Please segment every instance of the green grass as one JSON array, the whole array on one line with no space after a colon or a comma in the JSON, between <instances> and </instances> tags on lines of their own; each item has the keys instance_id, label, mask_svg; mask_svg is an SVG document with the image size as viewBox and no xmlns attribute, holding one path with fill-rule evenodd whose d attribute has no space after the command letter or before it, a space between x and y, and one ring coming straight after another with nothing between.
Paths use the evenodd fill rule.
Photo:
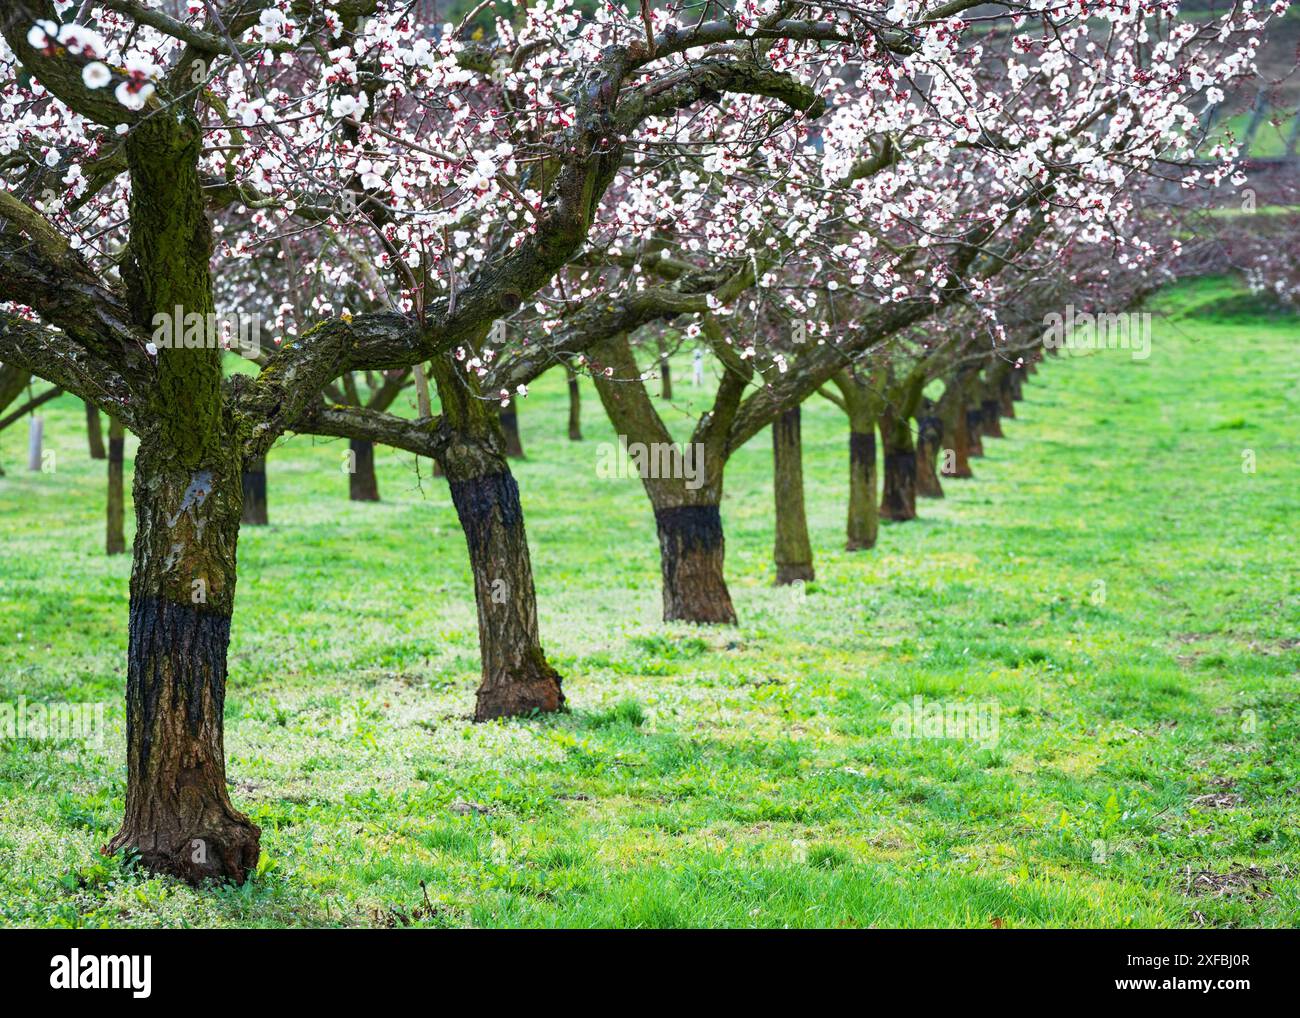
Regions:
<instances>
[{"instance_id":1,"label":"green grass","mask_svg":"<svg viewBox=\"0 0 1300 1018\"><path fill-rule=\"evenodd\" d=\"M233 797L263 827L263 867L244 888L195 890L98 855L123 809L123 685L128 559L102 556L102 464L87 460L79 406L63 398L46 415L56 473L27 474L21 425L0 436L0 701L105 701L110 724L102 746L0 741L0 925L893 926L1291 926L1300 921L1300 749L1296 491L1300 414L1296 319L1264 314L1226 281L1206 281L1165 296L1149 361L1114 352L1048 361L968 482L948 481L946 501L923 502L917 522L885 526L874 552L842 551L847 465L845 421L827 402L809 403L805 417L807 495L818 577L802 591L772 587L770 445L763 435L737 454L726 479L727 568L741 626L714 630L662 625L653 517L637 482L598 479L595 446L611 436L589 384L584 387L585 443L565 441L563 378L544 378L520 410L528 461L517 466L532 541L545 646L565 677L572 712L541 719L473 726L467 719L478 672L474 609L462 537L442 481L416 478L409 455L380 456L382 505L349 503L340 444L293 438L271 455L271 528L244 530L225 732ZM904 739L890 732L897 705L917 697L997 713L996 739ZM681 403L694 399L687 354L676 364Z\"/></svg>"}]
</instances>

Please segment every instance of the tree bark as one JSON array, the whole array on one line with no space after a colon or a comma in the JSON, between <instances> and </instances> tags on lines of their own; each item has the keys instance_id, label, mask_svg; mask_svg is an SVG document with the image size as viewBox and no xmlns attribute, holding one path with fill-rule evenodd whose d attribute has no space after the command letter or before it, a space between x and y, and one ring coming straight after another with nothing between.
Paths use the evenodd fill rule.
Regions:
<instances>
[{"instance_id":1,"label":"tree bark","mask_svg":"<svg viewBox=\"0 0 1300 1018\"><path fill-rule=\"evenodd\" d=\"M435 363L434 370L443 410L437 438L440 462L448 479L451 496L466 539L475 590L482 669L475 713L475 721L559 710L564 703L560 676L547 660L540 641L535 591L529 550L517 485L503 452L503 439L487 404L476 396L470 382L450 362Z\"/></svg>"},{"instance_id":2,"label":"tree bark","mask_svg":"<svg viewBox=\"0 0 1300 1018\"><path fill-rule=\"evenodd\" d=\"M242 524L262 526L269 524L267 492L266 458L262 456L245 463L241 476L243 499Z\"/></svg>"},{"instance_id":3,"label":"tree bark","mask_svg":"<svg viewBox=\"0 0 1300 1018\"><path fill-rule=\"evenodd\" d=\"M939 405L942 433L940 444L943 451L943 462L940 472L943 477L962 478L971 478L973 474L969 462L969 435L967 421L967 412L960 382L955 379L949 379Z\"/></svg>"},{"instance_id":4,"label":"tree bark","mask_svg":"<svg viewBox=\"0 0 1300 1018\"><path fill-rule=\"evenodd\" d=\"M737 619L726 583L724 571L725 545L719 505L705 503L655 507L655 516L660 547L663 590L664 622L681 621L704 624L735 624Z\"/></svg>"},{"instance_id":5,"label":"tree bark","mask_svg":"<svg viewBox=\"0 0 1300 1018\"><path fill-rule=\"evenodd\" d=\"M796 406L783 412L772 424L774 464L775 530L774 558L777 572L776 585L787 585L799 581L812 581L815 574L806 517L802 465L801 434L801 409Z\"/></svg>"},{"instance_id":6,"label":"tree bark","mask_svg":"<svg viewBox=\"0 0 1300 1018\"><path fill-rule=\"evenodd\" d=\"M41 472L43 465L43 417L34 414L29 420L28 470L32 472Z\"/></svg>"},{"instance_id":7,"label":"tree bark","mask_svg":"<svg viewBox=\"0 0 1300 1018\"><path fill-rule=\"evenodd\" d=\"M653 507L660 547L664 620L711 624L736 624L737 618L724 575L725 544L719 507L726 459L725 436L747 380L730 367L723 377L711 415L696 430L692 444L701 455L699 483L689 488L686 479L669 470L670 476L641 476L641 481ZM648 395L626 336L619 334L592 350L602 364L613 368L613 380L599 371L592 376L604 408L622 441L646 447L672 448L672 438ZM720 424L722 432L710 430Z\"/></svg>"},{"instance_id":8,"label":"tree bark","mask_svg":"<svg viewBox=\"0 0 1300 1018\"><path fill-rule=\"evenodd\" d=\"M123 554L126 550L124 530L124 457L125 429L117 418L110 417L107 466L106 547L106 553L110 555Z\"/></svg>"},{"instance_id":9,"label":"tree bark","mask_svg":"<svg viewBox=\"0 0 1300 1018\"><path fill-rule=\"evenodd\" d=\"M871 422L872 431L851 430L849 437L850 482L846 548L850 551L871 549L877 543L879 529L877 458L875 424Z\"/></svg>"},{"instance_id":10,"label":"tree bark","mask_svg":"<svg viewBox=\"0 0 1300 1018\"><path fill-rule=\"evenodd\" d=\"M130 591L127 684L128 779L125 815L121 828L104 851L132 850L150 871L169 874L195 884L205 878L229 879L241 884L258 863L260 830L232 805L228 795L224 759L223 717L229 636L235 589L236 550L242 497L236 451L208 459L199 469L190 470L153 436L144 439L136 456L134 491L137 527Z\"/></svg>"},{"instance_id":11,"label":"tree bark","mask_svg":"<svg viewBox=\"0 0 1300 1018\"><path fill-rule=\"evenodd\" d=\"M1012 374L1009 370L1000 377L998 389L999 411L1002 417L1014 419L1015 415L1013 392L1014 383Z\"/></svg>"},{"instance_id":12,"label":"tree bark","mask_svg":"<svg viewBox=\"0 0 1300 1018\"><path fill-rule=\"evenodd\" d=\"M350 439L350 445L352 470L349 476L350 501L375 502L380 501L375 468L373 442L363 439Z\"/></svg>"},{"instance_id":13,"label":"tree bark","mask_svg":"<svg viewBox=\"0 0 1300 1018\"><path fill-rule=\"evenodd\" d=\"M909 419L888 405L880 418L880 430L884 462L884 478L880 514L884 518L899 522L915 519L916 513L916 452Z\"/></svg>"},{"instance_id":14,"label":"tree bark","mask_svg":"<svg viewBox=\"0 0 1300 1018\"><path fill-rule=\"evenodd\" d=\"M661 385L661 398L665 400L671 400L673 396L671 368L667 352L661 343L659 349L659 370Z\"/></svg>"},{"instance_id":15,"label":"tree bark","mask_svg":"<svg viewBox=\"0 0 1300 1018\"><path fill-rule=\"evenodd\" d=\"M846 549L850 551L870 549L876 544L879 530L879 513L877 497L877 455L875 434L882 402L881 387L884 382L884 374L878 371L864 377L847 368L837 373L832 380L840 394L837 398L831 390L821 391L845 412L849 420L849 489Z\"/></svg>"},{"instance_id":16,"label":"tree bark","mask_svg":"<svg viewBox=\"0 0 1300 1018\"><path fill-rule=\"evenodd\" d=\"M106 453L101 422L98 409L92 403L86 403L85 408L87 427L88 445L90 458L94 460L106 460Z\"/></svg>"},{"instance_id":17,"label":"tree bark","mask_svg":"<svg viewBox=\"0 0 1300 1018\"><path fill-rule=\"evenodd\" d=\"M985 371L985 379L981 388L981 407L982 437L1003 438L1004 434L1000 423L1001 413L1000 380L1005 366L1001 361L988 365Z\"/></svg>"},{"instance_id":18,"label":"tree bark","mask_svg":"<svg viewBox=\"0 0 1300 1018\"><path fill-rule=\"evenodd\" d=\"M235 596L236 552L242 506L240 475L243 433L222 399L222 363L220 350L170 348L157 352L148 428L140 434L133 488L137 524L130 589L127 673L127 791L123 825L103 851L135 853L146 868L196 883L208 877L243 882L258 863L260 830L230 803L225 774L223 717L229 636ZM169 115L142 119L123 140L131 178L130 232L121 271L135 325L147 330L155 313L191 312L205 315L213 310L210 264L212 245L198 170L202 133L199 123L178 108Z\"/></svg>"},{"instance_id":19,"label":"tree bark","mask_svg":"<svg viewBox=\"0 0 1300 1018\"><path fill-rule=\"evenodd\" d=\"M576 371L570 366L566 364L566 369L568 393L568 437L570 441L582 441L581 420L580 408L581 404L579 377Z\"/></svg>"},{"instance_id":20,"label":"tree bark","mask_svg":"<svg viewBox=\"0 0 1300 1018\"><path fill-rule=\"evenodd\" d=\"M921 413L917 418L916 461L916 492L918 496L930 498L943 498L944 494L937 468L937 461L942 444L943 424L936 405L926 399Z\"/></svg>"},{"instance_id":21,"label":"tree bark","mask_svg":"<svg viewBox=\"0 0 1300 1018\"><path fill-rule=\"evenodd\" d=\"M517 401L512 396L507 406L501 410L500 415L501 430L503 434L505 454L508 458L521 459L526 458L522 446L518 423Z\"/></svg>"},{"instance_id":22,"label":"tree bark","mask_svg":"<svg viewBox=\"0 0 1300 1018\"><path fill-rule=\"evenodd\" d=\"M967 440L966 447L968 459L982 457L984 452L982 440L983 418L982 408L977 404L965 404L965 412Z\"/></svg>"}]
</instances>

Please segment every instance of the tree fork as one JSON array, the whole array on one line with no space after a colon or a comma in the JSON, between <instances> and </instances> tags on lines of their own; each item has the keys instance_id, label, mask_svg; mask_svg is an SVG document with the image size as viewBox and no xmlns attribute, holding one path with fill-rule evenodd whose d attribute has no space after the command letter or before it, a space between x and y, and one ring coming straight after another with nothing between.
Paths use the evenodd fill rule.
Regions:
<instances>
[{"instance_id":1,"label":"tree fork","mask_svg":"<svg viewBox=\"0 0 1300 1018\"><path fill-rule=\"evenodd\" d=\"M503 452L500 428L487 403L449 361L434 362L433 371L443 409L435 441L438 454L465 537L474 581L482 670L475 711L475 721L560 710L565 701L560 676L547 660L540 639L533 573L518 488Z\"/></svg>"}]
</instances>

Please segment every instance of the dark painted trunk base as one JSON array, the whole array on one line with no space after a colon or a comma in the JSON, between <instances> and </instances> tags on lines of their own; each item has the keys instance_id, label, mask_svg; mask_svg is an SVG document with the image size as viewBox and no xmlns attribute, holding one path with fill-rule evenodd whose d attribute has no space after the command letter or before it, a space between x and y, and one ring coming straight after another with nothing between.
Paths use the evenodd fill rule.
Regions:
<instances>
[{"instance_id":1,"label":"dark painted trunk base","mask_svg":"<svg viewBox=\"0 0 1300 1018\"><path fill-rule=\"evenodd\" d=\"M663 589L664 620L709 624L735 624L737 620L723 573L725 544L718 505L664 507L655 511L661 554Z\"/></svg>"},{"instance_id":2,"label":"dark painted trunk base","mask_svg":"<svg viewBox=\"0 0 1300 1018\"><path fill-rule=\"evenodd\" d=\"M981 405L982 411L981 417L982 427L981 436L995 438L1005 438L1000 422L1000 403L998 399L984 400Z\"/></svg>"},{"instance_id":3,"label":"dark painted trunk base","mask_svg":"<svg viewBox=\"0 0 1300 1018\"><path fill-rule=\"evenodd\" d=\"M898 522L913 520L916 515L916 453L909 451L892 453L886 452L884 459L884 483L880 514L883 518Z\"/></svg>"},{"instance_id":4,"label":"dark painted trunk base","mask_svg":"<svg viewBox=\"0 0 1300 1018\"><path fill-rule=\"evenodd\" d=\"M261 459L249 465L241 474L241 484L243 495L243 506L241 522L247 525L264 526L269 524L269 516L267 496L267 479L265 467L265 459Z\"/></svg>"},{"instance_id":5,"label":"dark painted trunk base","mask_svg":"<svg viewBox=\"0 0 1300 1018\"><path fill-rule=\"evenodd\" d=\"M374 502L380 501L374 462L374 450L373 443L367 440L352 439L349 444L352 455L352 471L349 476L349 495L351 501Z\"/></svg>"},{"instance_id":6,"label":"dark painted trunk base","mask_svg":"<svg viewBox=\"0 0 1300 1018\"><path fill-rule=\"evenodd\" d=\"M124 505L124 433L122 427L111 421L108 448L107 495L106 514L106 553L110 555L123 554L126 550L124 531L125 510Z\"/></svg>"},{"instance_id":7,"label":"dark painted trunk base","mask_svg":"<svg viewBox=\"0 0 1300 1018\"><path fill-rule=\"evenodd\" d=\"M846 551L868 550L876 545L878 537L879 519L877 504L877 457L875 431L851 431L849 438L850 480Z\"/></svg>"},{"instance_id":8,"label":"dark painted trunk base","mask_svg":"<svg viewBox=\"0 0 1300 1018\"><path fill-rule=\"evenodd\" d=\"M967 428L967 456L971 458L982 457L984 453L982 441L983 413L980 408L966 410Z\"/></svg>"},{"instance_id":9,"label":"dark painted trunk base","mask_svg":"<svg viewBox=\"0 0 1300 1018\"><path fill-rule=\"evenodd\" d=\"M939 478L937 461L940 455L943 436L943 426L940 417L928 415L918 419L916 486L916 492L919 497L934 498L944 498L944 492Z\"/></svg>"},{"instance_id":10,"label":"dark painted trunk base","mask_svg":"<svg viewBox=\"0 0 1300 1018\"><path fill-rule=\"evenodd\" d=\"M132 851L149 871L171 875L195 885L208 878L243 883L258 864L260 829L234 808L227 793L223 741L223 717L230 621L227 617L185 605L133 594L130 605L127 682L128 790L123 826L104 849L105 853Z\"/></svg>"},{"instance_id":11,"label":"dark painted trunk base","mask_svg":"<svg viewBox=\"0 0 1300 1018\"><path fill-rule=\"evenodd\" d=\"M536 609L536 599L523 516L516 482L508 469L493 473L451 481L449 490L465 535L475 582L482 669L475 710L475 721L557 711L565 704L560 675L548 663L540 643ZM447 468L458 473L455 464Z\"/></svg>"},{"instance_id":12,"label":"dark painted trunk base","mask_svg":"<svg viewBox=\"0 0 1300 1018\"><path fill-rule=\"evenodd\" d=\"M775 520L774 560L776 567L776 585L786 585L814 580L813 558L806 517L802 468L801 408L796 406L783 412L772 424L774 472L774 498Z\"/></svg>"}]
</instances>

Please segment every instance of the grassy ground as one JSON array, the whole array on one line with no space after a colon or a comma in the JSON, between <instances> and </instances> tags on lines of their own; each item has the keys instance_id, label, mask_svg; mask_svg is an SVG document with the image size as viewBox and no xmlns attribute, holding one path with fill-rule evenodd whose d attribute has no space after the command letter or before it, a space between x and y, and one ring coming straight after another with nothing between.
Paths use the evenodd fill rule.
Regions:
<instances>
[{"instance_id":1,"label":"grassy ground","mask_svg":"<svg viewBox=\"0 0 1300 1018\"><path fill-rule=\"evenodd\" d=\"M382 505L349 503L340 445L294 438L271 457L271 528L244 530L226 719L232 796L263 827L263 867L244 888L195 891L98 856L123 809L122 699L128 560L102 556L102 464L87 461L78 406L63 398L46 415L55 474L23 471L24 428L0 434L0 701L104 701L109 729L102 746L0 740L0 923L42 925L1086 926L1295 925L1300 918L1300 750L1296 495L1300 418L1296 320L1258 316L1226 283L1204 282L1166 299L1149 361L1114 352L1047 363L969 482L949 482L947 500L923 503L919 521L884 527L876 551L843 552L846 426L830 404L811 403L805 417L807 490L819 579L800 592L771 587L770 448L765 435L740 452L727 474L727 567L742 625L713 631L661 624L654 521L637 482L598 479L596 445L611 436L588 386L582 444L565 441L562 378L544 379L520 412L529 460L518 468L534 554L546 647L565 676L572 712L544 719L473 726L468 720L478 665L471 590L463 543L444 486L425 475L421 491L406 454L381 457ZM894 720L918 696L983 722L971 738L898 738ZM682 403L692 396L686 358L677 366Z\"/></svg>"}]
</instances>

